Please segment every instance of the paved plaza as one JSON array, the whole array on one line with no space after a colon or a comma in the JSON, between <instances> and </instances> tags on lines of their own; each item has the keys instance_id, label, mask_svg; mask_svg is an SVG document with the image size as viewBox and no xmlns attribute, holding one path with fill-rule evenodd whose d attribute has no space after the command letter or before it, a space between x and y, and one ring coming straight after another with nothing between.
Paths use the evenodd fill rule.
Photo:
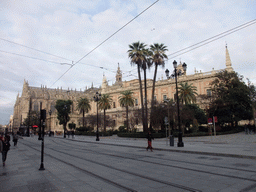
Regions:
<instances>
[{"instance_id":1,"label":"paved plaza","mask_svg":"<svg viewBox=\"0 0 256 192\"><path fill-rule=\"evenodd\" d=\"M0 191L6 192L23 191L32 191L30 192L41 191L193 191L193 186L190 188L181 188L178 190L175 187L183 186L183 183L178 181L171 187L169 182L164 181L160 186L159 181L165 179L159 175L151 189L144 180L145 184L138 182L140 187L134 186L131 182L134 179L124 174L115 173L113 181L122 184L123 180L119 179L119 176L131 179L127 188L116 188L111 181L106 180L105 182L94 179L95 174L107 179L107 168L103 167L99 170L89 171L94 170L90 164L93 158L99 159L88 154L105 146L106 152L112 148L116 152L114 156L118 156L118 150L122 155L129 154L128 158L132 158L133 149L136 149L136 157L134 153L134 159L139 157L145 159L155 157L170 156L177 159L181 154L187 160L195 158L198 162L202 158L216 160L223 158L223 164L225 164L226 158L234 165L241 166L253 166L252 175L246 176L248 180L239 185L234 182L232 185L221 182L216 188L211 181L207 187L202 187L199 191L256 191L256 182L254 182L256 175L255 161L256 159L256 134L237 133L228 135L199 137L183 137L184 147L182 148L177 147L177 138L175 138L175 146L170 146L166 138L153 140L154 151L146 153L147 139L120 138L116 136L106 137L100 137L100 141L95 141L95 137L81 136L77 136L64 139L62 136L54 137L45 137L45 152L44 163L45 171L39 171L41 156L40 151L34 151L40 149L41 141L38 141L36 136L30 137L25 137L19 140L18 145L14 148L13 143L9 152L5 167L0 166ZM83 156L89 160L84 166L88 166L83 173L78 170L82 168L75 164L71 157L61 157L65 153L69 154L69 148L78 145L82 150L85 145L88 155ZM63 149L63 154L56 155L59 152L49 152L57 145ZM193 178L186 174L182 176L189 181ZM201 183L193 182L196 189ZM125 157L121 163L127 166ZM111 167L111 162L107 157L104 161L109 161ZM224 174L217 171L215 175ZM235 179L242 179L235 176L231 176ZM218 187L224 188L227 190L219 190ZM98 153L104 153L104 151L99 150ZM135 169L131 167L127 172ZM83 163L83 161L77 160L77 162ZM164 171L160 175L164 175ZM119 164L119 159L116 164Z\"/></svg>"}]
</instances>

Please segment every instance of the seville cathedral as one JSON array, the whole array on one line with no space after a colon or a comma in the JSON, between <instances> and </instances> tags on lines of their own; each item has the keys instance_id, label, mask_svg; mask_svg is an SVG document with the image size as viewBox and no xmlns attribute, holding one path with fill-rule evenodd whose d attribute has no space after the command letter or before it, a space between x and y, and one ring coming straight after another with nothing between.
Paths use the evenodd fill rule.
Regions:
<instances>
[{"instance_id":1,"label":"seville cathedral","mask_svg":"<svg viewBox=\"0 0 256 192\"><path fill-rule=\"evenodd\" d=\"M118 98L123 90L131 90L135 99L135 105L132 109L136 109L140 108L139 80L137 79L126 81L122 81L122 72L118 64L116 76L116 80L114 84L110 86L108 85L106 77L104 75L101 87L99 88L92 87L84 91L70 90L64 90L61 88L50 89L45 86L35 87L30 86L28 82L24 80L23 88L20 96L18 93L14 108L14 112L11 123L14 131L19 128L27 117L30 108L31 111L40 111L40 102L42 105L42 109L45 109L47 113L46 124L46 130L63 132L63 126L59 124L57 117L57 111L55 108L56 101L60 99L65 100L72 100L73 104L71 108L70 121L67 123L75 123L77 128L78 127L82 126L82 116L77 109L77 102L82 97L86 97L90 99L91 109L86 115L94 115L97 113L96 102L94 102L93 97L97 91L102 94L109 94L112 98L113 102L112 103L111 109L106 110L106 114L116 123L114 129L117 129L120 125L124 125L125 117L125 108L119 105ZM226 48L226 63L225 68L218 70L214 70L214 68L210 71L204 73L196 71L191 75L184 73L184 75L178 77L178 83L184 82L188 82L188 84L193 84L197 89L198 95L211 95L210 83L216 78L215 74L222 70L233 71L227 47ZM167 98L174 98L175 92L176 94L175 79L161 79L156 81L155 92L155 97L158 102L161 102ZM148 92L148 101L151 101L152 87L153 80L147 78ZM207 106L204 106L200 99L197 99L197 104L203 109ZM142 131L142 125L138 124L136 128ZM183 70L180 63L177 68L179 70ZM47 112L52 111L51 115ZM107 130L111 128L108 126ZM101 110L99 113L103 113Z\"/></svg>"}]
</instances>

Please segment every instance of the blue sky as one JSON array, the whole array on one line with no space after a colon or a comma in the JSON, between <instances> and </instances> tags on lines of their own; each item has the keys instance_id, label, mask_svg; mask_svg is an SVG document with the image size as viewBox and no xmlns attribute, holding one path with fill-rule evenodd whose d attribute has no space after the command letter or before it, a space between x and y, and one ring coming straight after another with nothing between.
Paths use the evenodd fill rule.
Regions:
<instances>
[{"instance_id":1,"label":"blue sky","mask_svg":"<svg viewBox=\"0 0 256 192\"><path fill-rule=\"evenodd\" d=\"M180 1L160 0L145 12L94 51L79 62L58 81L55 81L71 66L59 64L77 62L102 42L141 12L155 2L151 0L85 0L81 1L65 0L52 0L47 1L35 0L31 1L23 0L18 1L2 0L0 4L0 72L1 76L0 83L0 124L6 124L13 111L13 107L18 93L21 93L24 79L28 81L31 86L38 86L45 85L52 88L62 87L64 89L70 88L80 90L91 86L92 82L96 87L101 85L103 72L111 85L114 81L118 62L123 72L123 80L131 80L137 76L136 68L131 66L127 55L128 45L139 40L149 45L153 43L163 43L169 48L167 55L255 19L256 2L251 0L228 0L224 1L220 0L209 1L193 0ZM188 74L193 74L195 70L205 72L215 69L223 69L225 65L225 47L227 43L234 70L256 84L255 72L256 38L256 24L250 26L192 51L170 59L166 64L166 68L172 69L172 63L174 59L188 63ZM165 77L164 69L160 68L158 72L158 78ZM29 49L24 46L43 51L52 55ZM154 70L150 70L148 77L152 78ZM18 43L15 44L7 41Z\"/></svg>"}]
</instances>

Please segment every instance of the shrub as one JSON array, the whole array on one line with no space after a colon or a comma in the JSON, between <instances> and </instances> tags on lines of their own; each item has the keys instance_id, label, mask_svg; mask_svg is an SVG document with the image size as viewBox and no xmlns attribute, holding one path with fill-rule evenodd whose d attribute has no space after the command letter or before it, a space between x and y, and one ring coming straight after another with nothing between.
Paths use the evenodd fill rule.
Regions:
<instances>
[{"instance_id":1,"label":"shrub","mask_svg":"<svg viewBox=\"0 0 256 192\"><path fill-rule=\"evenodd\" d=\"M126 126L121 126L118 128L119 132L126 132Z\"/></svg>"},{"instance_id":2,"label":"shrub","mask_svg":"<svg viewBox=\"0 0 256 192\"><path fill-rule=\"evenodd\" d=\"M120 133L116 134L120 137L124 137L135 138L147 138L147 135L149 134L141 132L138 132L134 133L136 132L132 132L130 133ZM165 134L165 132L164 134L162 133L152 133L152 136L155 138L162 138L166 137Z\"/></svg>"}]
</instances>

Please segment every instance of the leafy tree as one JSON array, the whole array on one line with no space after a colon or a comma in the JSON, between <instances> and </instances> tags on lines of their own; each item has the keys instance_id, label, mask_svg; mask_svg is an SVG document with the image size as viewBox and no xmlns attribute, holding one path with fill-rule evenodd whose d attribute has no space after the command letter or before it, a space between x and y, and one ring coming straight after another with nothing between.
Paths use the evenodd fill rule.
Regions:
<instances>
[{"instance_id":1,"label":"leafy tree","mask_svg":"<svg viewBox=\"0 0 256 192\"><path fill-rule=\"evenodd\" d=\"M97 126L97 115L88 115L86 118L87 121L90 126L90 127L94 127ZM115 125L114 121L107 115L106 114L105 121L105 125L113 128ZM99 114L98 123L100 129L102 129L104 124L102 121L102 117L101 114Z\"/></svg>"},{"instance_id":2,"label":"leafy tree","mask_svg":"<svg viewBox=\"0 0 256 192\"><path fill-rule=\"evenodd\" d=\"M143 94L142 87L142 83L140 71L142 67L143 63L147 62L146 61L146 55L148 54L146 48L146 44L142 43L138 42L132 43L133 44L129 45L128 56L130 58L132 66L133 65L137 65L138 75L139 79L140 91L141 101L142 115L143 131L146 132L147 130L146 124L145 123L147 119L145 119L144 108Z\"/></svg>"},{"instance_id":3,"label":"leafy tree","mask_svg":"<svg viewBox=\"0 0 256 192\"><path fill-rule=\"evenodd\" d=\"M55 107L57 111L57 119L59 120L59 124L62 125L63 125L64 133L64 138L66 138L66 128L67 124L70 119L69 113L70 115L71 111L71 107L70 106L72 105L72 101L70 100L57 100L56 103Z\"/></svg>"},{"instance_id":4,"label":"leafy tree","mask_svg":"<svg viewBox=\"0 0 256 192\"><path fill-rule=\"evenodd\" d=\"M83 127L85 126L84 115L85 117L85 112L88 113L89 111L90 109L91 111L90 101L85 97L83 98L81 98L79 99L77 107L81 114L82 111L83 117Z\"/></svg>"},{"instance_id":5,"label":"leafy tree","mask_svg":"<svg viewBox=\"0 0 256 192\"><path fill-rule=\"evenodd\" d=\"M180 87L178 87L179 91L178 90L179 97L181 101L181 103L188 104L194 103L196 102L196 98L197 92L196 94L197 88L191 84L190 85L186 82L184 83L180 83Z\"/></svg>"},{"instance_id":6,"label":"leafy tree","mask_svg":"<svg viewBox=\"0 0 256 192\"><path fill-rule=\"evenodd\" d=\"M183 110L187 111L186 110L192 111L191 112L193 115L193 119L191 119L190 119L188 123L191 124L193 123L193 120L194 119L196 119L199 125L200 124L206 124L207 122L207 118L205 112L205 111L200 108L199 107L198 105L194 104L188 104L184 106L183 109Z\"/></svg>"},{"instance_id":7,"label":"leafy tree","mask_svg":"<svg viewBox=\"0 0 256 192\"><path fill-rule=\"evenodd\" d=\"M101 96L101 100L100 98L98 105L99 103L99 109L103 110L104 112L104 132L106 132L106 110L111 108L112 98L109 94L104 94Z\"/></svg>"},{"instance_id":8,"label":"leafy tree","mask_svg":"<svg viewBox=\"0 0 256 192\"><path fill-rule=\"evenodd\" d=\"M248 78L247 77L249 92L250 90L250 98L252 102L253 117L254 121L254 125L256 125L256 118L255 114L256 104L256 86L252 84Z\"/></svg>"},{"instance_id":9,"label":"leafy tree","mask_svg":"<svg viewBox=\"0 0 256 192\"><path fill-rule=\"evenodd\" d=\"M76 124L72 122L73 123L69 123L68 126L70 130L75 130L76 128Z\"/></svg>"},{"instance_id":10,"label":"leafy tree","mask_svg":"<svg viewBox=\"0 0 256 192\"><path fill-rule=\"evenodd\" d=\"M27 126L27 125L31 126L29 125L35 125L39 126L40 122L40 119L39 112L35 111L30 111L32 112L28 113L28 117L24 119L23 125Z\"/></svg>"},{"instance_id":11,"label":"leafy tree","mask_svg":"<svg viewBox=\"0 0 256 192\"><path fill-rule=\"evenodd\" d=\"M243 81L243 77L235 72L231 72L223 71L218 73L215 80L211 84L212 86L213 100L208 111L209 116L218 116L218 120L221 124L226 123L231 123L232 128L235 122L236 126L240 120L247 120L252 119L252 101L250 95L250 90L247 85Z\"/></svg>"},{"instance_id":12,"label":"leafy tree","mask_svg":"<svg viewBox=\"0 0 256 192\"><path fill-rule=\"evenodd\" d=\"M168 51L167 46L163 45L165 44L160 44L156 43L152 45L150 45L150 53L152 61L154 64L155 68L153 80L152 92L151 105L151 110L153 109L154 103L154 99L155 85L157 73L158 66L160 66L164 67L165 63L165 59L168 59L167 54L166 56L165 52ZM150 115L150 126L151 128L152 120L152 115Z\"/></svg>"},{"instance_id":13,"label":"leafy tree","mask_svg":"<svg viewBox=\"0 0 256 192\"><path fill-rule=\"evenodd\" d=\"M120 105L126 108L126 117L127 123L126 121L127 125L127 131L129 131L129 126L128 111L128 107L130 106L134 106L134 99L132 95L133 95L133 91L132 93L130 90L126 90L128 91L121 92L121 96L119 96L119 99L118 97Z\"/></svg>"}]
</instances>

